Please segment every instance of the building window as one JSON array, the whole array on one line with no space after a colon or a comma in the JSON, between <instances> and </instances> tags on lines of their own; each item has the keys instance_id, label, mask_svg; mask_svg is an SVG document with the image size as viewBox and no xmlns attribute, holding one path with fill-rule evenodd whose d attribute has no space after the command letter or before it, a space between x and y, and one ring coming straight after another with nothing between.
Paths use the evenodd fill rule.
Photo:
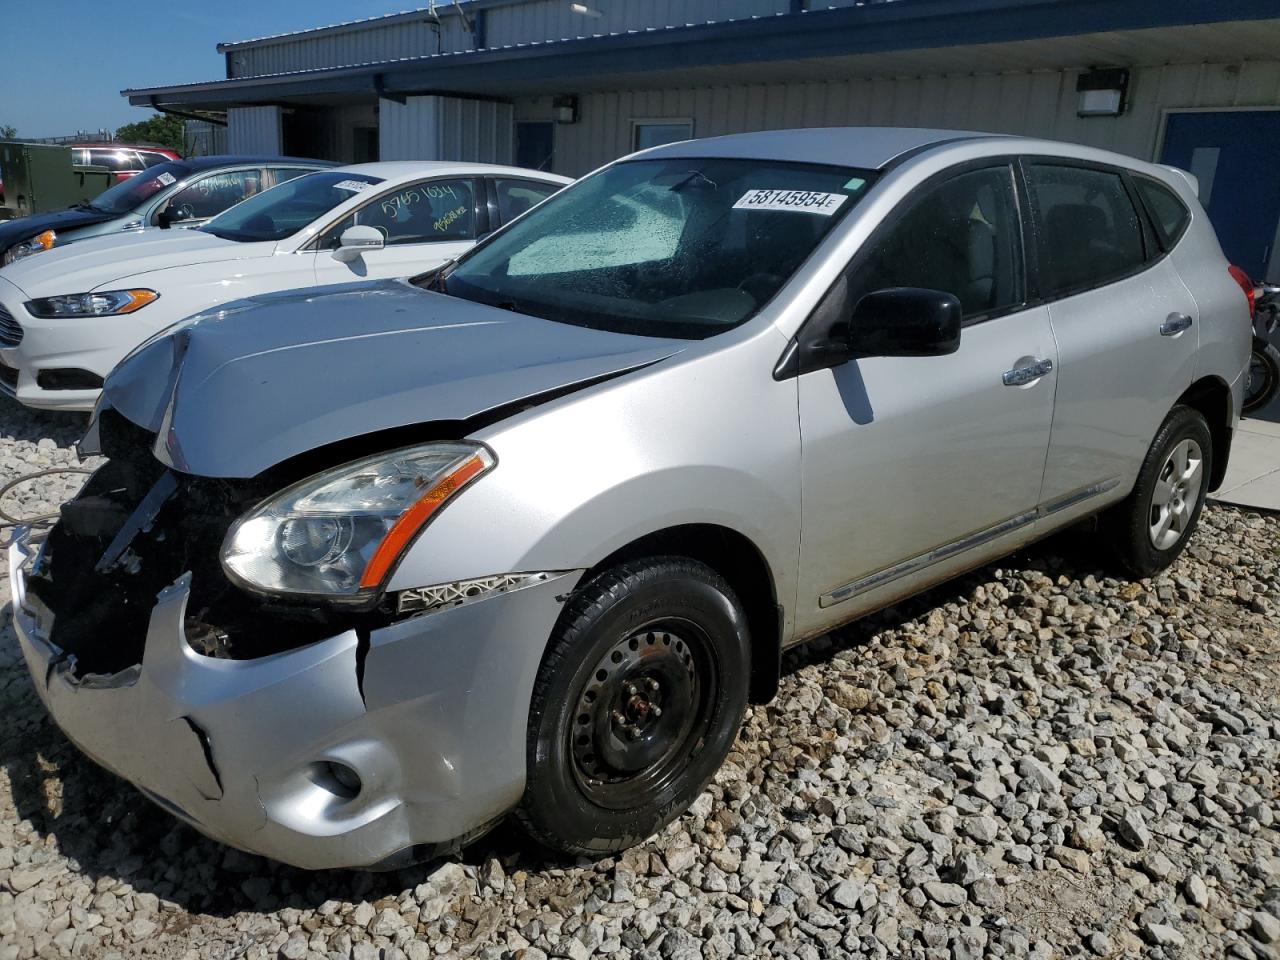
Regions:
<instances>
[{"instance_id":1,"label":"building window","mask_svg":"<svg viewBox=\"0 0 1280 960\"><path fill-rule=\"evenodd\" d=\"M651 120L633 120L632 150L640 150L693 138L693 124L691 120L681 119L653 119Z\"/></svg>"}]
</instances>

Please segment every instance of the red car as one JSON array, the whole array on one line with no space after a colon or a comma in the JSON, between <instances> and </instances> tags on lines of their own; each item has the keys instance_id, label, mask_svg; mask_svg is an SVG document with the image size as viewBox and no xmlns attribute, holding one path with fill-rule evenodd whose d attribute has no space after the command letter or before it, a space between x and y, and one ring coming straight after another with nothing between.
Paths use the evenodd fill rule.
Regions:
<instances>
[{"instance_id":1,"label":"red car","mask_svg":"<svg viewBox=\"0 0 1280 960\"><path fill-rule=\"evenodd\" d=\"M72 162L75 167L88 165L107 167L115 173L116 181L123 181L149 167L172 160L182 159L180 154L169 148L153 145L137 145L103 142L72 143Z\"/></svg>"}]
</instances>

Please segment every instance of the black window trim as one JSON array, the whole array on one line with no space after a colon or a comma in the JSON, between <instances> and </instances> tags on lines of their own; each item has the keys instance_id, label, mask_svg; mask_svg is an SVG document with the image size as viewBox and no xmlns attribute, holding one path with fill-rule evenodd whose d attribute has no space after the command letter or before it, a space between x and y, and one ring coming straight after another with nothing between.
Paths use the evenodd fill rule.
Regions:
<instances>
[{"instance_id":1,"label":"black window trim","mask_svg":"<svg viewBox=\"0 0 1280 960\"><path fill-rule=\"evenodd\" d=\"M848 306L847 281L861 265L876 242L895 227L926 191L961 176L978 171L1003 167L1009 172L1013 186L1017 229L1016 248L1020 254L1021 274L1019 278L1022 296L1020 300L1003 308L965 317L961 327L969 327L1019 313L1038 305L1037 245L1029 237L1030 213L1028 191L1019 167L1020 155L1002 154L972 159L949 166L914 186L875 227L815 306L786 347L773 372L774 379L778 381L841 365L850 359L840 346L829 339L830 329L842 318L829 315Z\"/></svg>"},{"instance_id":2,"label":"black window trim","mask_svg":"<svg viewBox=\"0 0 1280 960\"><path fill-rule=\"evenodd\" d=\"M423 185L444 180L466 180L472 182L472 212L476 230L476 237L470 238L473 243L481 236L482 210L484 214L483 222L487 223L487 203L484 199L487 193L487 188L482 182L485 177L474 174L461 175L457 174L448 175L440 174L401 184L385 190L385 182L370 185L384 188L382 192L374 196L330 222L317 232L315 237L300 248L300 252L327 249L320 246L320 242L329 231L344 220L355 215L380 199L389 195ZM445 239L432 241L423 241L423 243L469 242L465 240Z\"/></svg>"},{"instance_id":3,"label":"black window trim","mask_svg":"<svg viewBox=\"0 0 1280 960\"><path fill-rule=\"evenodd\" d=\"M1150 215L1131 179L1133 173L1125 167L1089 160L1045 154L1023 155L1020 159L1021 174L1028 199L1027 212L1034 241L1031 245L1035 250L1035 287L1038 297L1028 306L1045 305L1105 287L1135 277L1153 267L1168 254L1159 247L1157 232L1150 221ZM1082 168L1119 176L1127 197L1133 206L1138 219L1143 246L1143 259L1139 265L1129 270L1052 294L1045 294L1039 255L1042 251L1042 234L1039 211L1031 200L1030 169L1035 166L1052 166Z\"/></svg>"}]
</instances>

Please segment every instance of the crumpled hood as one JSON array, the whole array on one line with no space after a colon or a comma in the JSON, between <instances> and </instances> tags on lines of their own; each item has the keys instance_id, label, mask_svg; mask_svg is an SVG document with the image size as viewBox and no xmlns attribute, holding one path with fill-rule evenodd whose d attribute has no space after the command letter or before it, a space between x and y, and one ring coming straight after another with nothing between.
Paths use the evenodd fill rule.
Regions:
<instances>
[{"instance_id":1,"label":"crumpled hood","mask_svg":"<svg viewBox=\"0 0 1280 960\"><path fill-rule=\"evenodd\" d=\"M115 214L78 208L70 208L61 211L42 213L0 222L0 254L10 247L49 229L64 233L82 227L103 222L115 218Z\"/></svg>"},{"instance_id":2,"label":"crumpled hood","mask_svg":"<svg viewBox=\"0 0 1280 960\"><path fill-rule=\"evenodd\" d=\"M161 229L157 228L92 237L25 258L5 267L3 275L32 298L90 291L124 278L179 266L262 255L264 244L233 242L196 229ZM274 250L274 244L266 244L266 251Z\"/></svg>"},{"instance_id":3,"label":"crumpled hood","mask_svg":"<svg viewBox=\"0 0 1280 960\"><path fill-rule=\"evenodd\" d=\"M179 325L126 358L106 380L103 402L137 425L157 434L155 456L182 472L211 477L248 478L290 458L334 442L379 431L433 421L460 421L523 399L663 359L683 349L684 341L624 335L560 324L421 290L404 281L374 281L252 297Z\"/></svg>"}]
</instances>

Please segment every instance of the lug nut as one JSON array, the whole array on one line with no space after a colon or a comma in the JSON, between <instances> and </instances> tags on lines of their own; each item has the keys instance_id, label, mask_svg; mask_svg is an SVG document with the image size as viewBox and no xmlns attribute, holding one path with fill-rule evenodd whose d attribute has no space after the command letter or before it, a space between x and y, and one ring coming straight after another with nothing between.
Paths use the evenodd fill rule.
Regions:
<instances>
[{"instance_id":1,"label":"lug nut","mask_svg":"<svg viewBox=\"0 0 1280 960\"><path fill-rule=\"evenodd\" d=\"M662 716L662 711L660 707L656 705L652 705L650 709L650 713L652 717L656 718Z\"/></svg>"},{"instance_id":2,"label":"lug nut","mask_svg":"<svg viewBox=\"0 0 1280 960\"><path fill-rule=\"evenodd\" d=\"M634 696L638 694L638 690L635 684L631 682L627 683L625 688L626 692L629 696Z\"/></svg>"},{"instance_id":3,"label":"lug nut","mask_svg":"<svg viewBox=\"0 0 1280 960\"><path fill-rule=\"evenodd\" d=\"M646 682L647 687L650 692L657 692L660 688L659 682L654 678L648 678Z\"/></svg>"}]
</instances>

